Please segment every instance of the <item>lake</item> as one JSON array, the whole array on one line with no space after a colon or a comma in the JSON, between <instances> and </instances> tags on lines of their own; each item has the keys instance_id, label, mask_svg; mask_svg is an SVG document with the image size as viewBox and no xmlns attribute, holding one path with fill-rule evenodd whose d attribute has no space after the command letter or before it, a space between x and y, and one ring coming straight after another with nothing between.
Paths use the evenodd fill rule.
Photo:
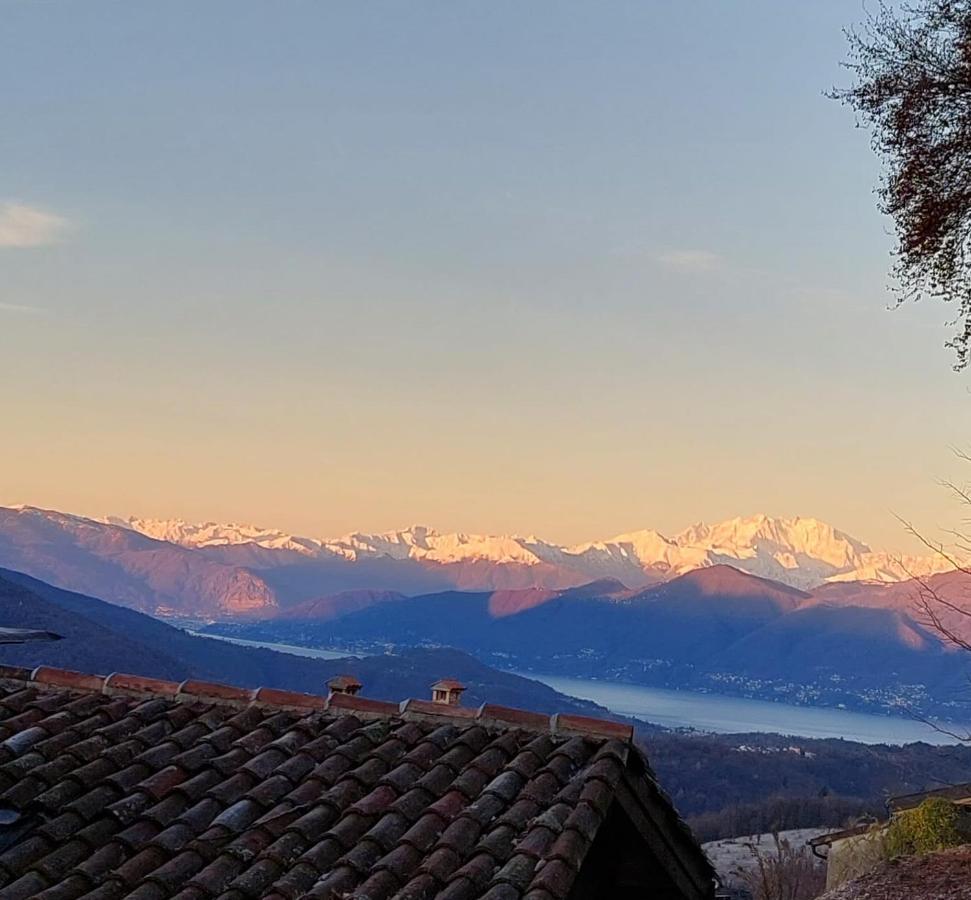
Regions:
<instances>
[{"instance_id":1,"label":"lake","mask_svg":"<svg viewBox=\"0 0 971 900\"><path fill-rule=\"evenodd\" d=\"M353 654L325 649L312 648L289 644L250 640L220 635L203 633L186 629L187 633L197 637L209 638L248 647L267 649L302 657L330 660L352 657Z\"/></svg>"},{"instance_id":2,"label":"lake","mask_svg":"<svg viewBox=\"0 0 971 900\"><path fill-rule=\"evenodd\" d=\"M841 738L866 743L900 744L917 741L935 744L955 744L957 739L940 733L925 723L905 718L858 713L837 709L796 706L759 700L647 687L637 685L519 672L524 677L533 678L565 694L599 703L617 714L635 717L670 728L685 727L719 733L752 732L774 732L807 738Z\"/></svg>"},{"instance_id":3,"label":"lake","mask_svg":"<svg viewBox=\"0 0 971 900\"><path fill-rule=\"evenodd\" d=\"M520 671L514 673L543 683L564 694L596 702L617 714L637 718L669 728L690 728L717 733L772 732L807 738L839 738L866 743L900 744L917 741L943 745L958 743L956 739L938 732L924 723L904 718L857 713L837 709L806 707L749 699L647 687L638 685L547 675ZM243 646L265 648L304 657L327 659L348 658L348 652L190 632L197 636L223 640Z\"/></svg>"}]
</instances>

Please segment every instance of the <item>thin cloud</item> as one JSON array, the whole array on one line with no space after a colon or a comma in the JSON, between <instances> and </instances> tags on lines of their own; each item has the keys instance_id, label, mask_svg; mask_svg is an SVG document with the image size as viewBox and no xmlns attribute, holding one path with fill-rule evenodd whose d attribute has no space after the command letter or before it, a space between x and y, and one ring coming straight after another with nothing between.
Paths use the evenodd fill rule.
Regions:
<instances>
[{"instance_id":1,"label":"thin cloud","mask_svg":"<svg viewBox=\"0 0 971 900\"><path fill-rule=\"evenodd\" d=\"M724 261L722 256L711 251L696 249L682 249L662 252L656 256L656 260L660 263L671 268L686 271L704 272L713 270L721 266Z\"/></svg>"},{"instance_id":2,"label":"thin cloud","mask_svg":"<svg viewBox=\"0 0 971 900\"><path fill-rule=\"evenodd\" d=\"M13 203L2 203L0 207L0 248L27 248L44 246L57 242L64 234L69 226L68 220L60 216L25 204Z\"/></svg>"},{"instance_id":3,"label":"thin cloud","mask_svg":"<svg viewBox=\"0 0 971 900\"><path fill-rule=\"evenodd\" d=\"M28 305L0 302L0 313L6 313L30 315L39 315L47 312L43 308Z\"/></svg>"}]
</instances>

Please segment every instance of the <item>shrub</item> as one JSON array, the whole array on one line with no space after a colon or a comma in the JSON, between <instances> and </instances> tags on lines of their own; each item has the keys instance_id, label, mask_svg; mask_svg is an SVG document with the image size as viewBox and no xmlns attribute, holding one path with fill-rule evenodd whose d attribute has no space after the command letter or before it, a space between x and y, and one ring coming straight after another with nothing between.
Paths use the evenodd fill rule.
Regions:
<instances>
[{"instance_id":1,"label":"shrub","mask_svg":"<svg viewBox=\"0 0 971 900\"><path fill-rule=\"evenodd\" d=\"M967 839L962 826L960 809L952 802L943 798L927 798L915 809L900 813L891 822L887 830L885 848L888 856L911 855L922 855L962 844Z\"/></svg>"},{"instance_id":2,"label":"shrub","mask_svg":"<svg viewBox=\"0 0 971 900\"><path fill-rule=\"evenodd\" d=\"M825 886L825 868L811 853L810 849L804 845L795 846L777 834L773 834L773 848L767 851L753 847L755 866L736 873L740 882L749 890L755 900L812 900L820 895Z\"/></svg>"}]
</instances>

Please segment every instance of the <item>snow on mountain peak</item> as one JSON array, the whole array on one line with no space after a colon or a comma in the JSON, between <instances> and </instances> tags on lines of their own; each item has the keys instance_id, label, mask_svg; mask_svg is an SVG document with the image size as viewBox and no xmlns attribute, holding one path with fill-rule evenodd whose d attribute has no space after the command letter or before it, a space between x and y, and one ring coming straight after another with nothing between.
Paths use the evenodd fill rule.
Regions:
<instances>
[{"instance_id":1,"label":"snow on mountain peak","mask_svg":"<svg viewBox=\"0 0 971 900\"><path fill-rule=\"evenodd\" d=\"M255 544L269 549L288 550L307 554L319 551L320 543L309 538L296 537L274 529L266 529L251 525L232 523L221 524L213 522L199 523L190 523L180 518L167 520L132 517L124 518L108 516L99 521L138 532L154 539L189 547L199 548L246 544Z\"/></svg>"},{"instance_id":2,"label":"snow on mountain peak","mask_svg":"<svg viewBox=\"0 0 971 900\"><path fill-rule=\"evenodd\" d=\"M694 569L724 564L803 589L829 581L863 580L898 581L950 569L943 559L932 557L900 557L873 551L869 546L822 521L811 517L780 518L761 514L711 524L699 522L670 537L650 528L568 547L531 537L441 532L423 525L379 533L353 532L334 539L307 538L252 525L207 523L193 524L180 519L168 520L108 517L102 521L187 547L208 548L251 543L267 549L291 551L312 557L339 557L351 562L376 558L411 560L428 565L490 564L496 566L551 566L575 574L577 579L615 578L631 586L671 578Z\"/></svg>"}]
</instances>

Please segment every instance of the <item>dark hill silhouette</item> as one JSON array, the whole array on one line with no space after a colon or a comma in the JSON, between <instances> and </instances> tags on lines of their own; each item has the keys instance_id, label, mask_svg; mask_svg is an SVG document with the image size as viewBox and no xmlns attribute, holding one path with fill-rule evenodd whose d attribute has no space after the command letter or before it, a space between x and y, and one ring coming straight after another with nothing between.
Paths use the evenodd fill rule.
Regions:
<instances>
[{"instance_id":1,"label":"dark hill silhouette","mask_svg":"<svg viewBox=\"0 0 971 900\"><path fill-rule=\"evenodd\" d=\"M404 614L397 610L391 616L402 616L407 620L414 618L419 605L434 607L439 601L431 598L452 597L465 604L482 606L482 598L487 597L483 609L476 609L479 615L486 611L489 618L501 618L518 614L556 599L582 600L624 597L630 593L626 586L614 579L604 579L561 591L538 588L506 589L489 592L467 592L451 591L409 598L400 592L377 590L351 590L304 602L279 611L272 617L278 621L321 622L336 620L348 615L383 604L417 600L416 608ZM423 621L419 612L417 622Z\"/></svg>"},{"instance_id":2,"label":"dark hill silhouette","mask_svg":"<svg viewBox=\"0 0 971 900\"><path fill-rule=\"evenodd\" d=\"M804 676L836 672L853 677L881 670L907 682L924 684L933 690L943 688L954 689L960 686L963 659L909 617L896 611L876 608L815 606L799 609L768 624L737 642L710 662L712 669L732 663L733 670L751 677L780 679L794 672Z\"/></svg>"},{"instance_id":3,"label":"dark hill silhouette","mask_svg":"<svg viewBox=\"0 0 971 900\"><path fill-rule=\"evenodd\" d=\"M679 664L696 664L795 606L808 594L723 567L714 567L632 595L615 581L553 593L536 590L485 592L450 591L414 597L401 602L359 610L318 626L305 622L266 622L232 628L232 632L259 639L303 643L333 643L352 646L360 642L398 646L453 645L472 652L506 654L519 658L579 654L592 647L616 658L677 655ZM729 593L720 593L719 585L727 586Z\"/></svg>"},{"instance_id":4,"label":"dark hill silhouette","mask_svg":"<svg viewBox=\"0 0 971 900\"><path fill-rule=\"evenodd\" d=\"M64 640L43 646L38 644L6 645L0 648L0 661L6 664L33 666L47 664L68 668L90 670L90 663L97 663L100 673L109 662L111 670L145 672L154 676L171 679L179 678L184 668L175 657L159 649L151 636L151 629L141 631L137 628L125 633L122 623L129 615L145 618L136 613L106 604L106 623L86 617L67 596L61 605L45 596L46 591L36 589L41 583L0 569L0 625L14 627L41 627L59 634Z\"/></svg>"},{"instance_id":5,"label":"dark hill silhouette","mask_svg":"<svg viewBox=\"0 0 971 900\"><path fill-rule=\"evenodd\" d=\"M343 660L318 660L260 648L243 647L223 640L194 636L141 613L48 585L21 573L0 569L0 625L45 628L64 635L64 640L48 644L8 645L0 648L0 662L29 666L45 664L104 674L119 670L176 680L198 678L254 687L263 685L312 693L326 693L326 680L345 671L358 676L364 684L364 695L392 700L427 696L430 683L442 677L454 677L467 683L466 702L471 705L487 701L544 712L569 711L599 715L606 712L595 704L570 698L532 680L495 670L457 650L413 650L404 653Z\"/></svg>"}]
</instances>

